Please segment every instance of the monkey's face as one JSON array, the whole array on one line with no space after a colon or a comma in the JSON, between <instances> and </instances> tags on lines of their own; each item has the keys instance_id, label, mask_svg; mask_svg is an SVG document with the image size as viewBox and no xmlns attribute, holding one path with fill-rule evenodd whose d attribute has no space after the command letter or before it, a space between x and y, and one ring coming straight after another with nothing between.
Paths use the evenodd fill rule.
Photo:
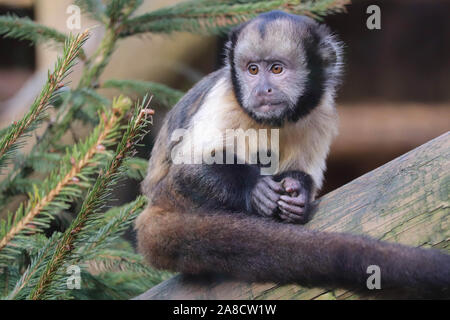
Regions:
<instances>
[{"instance_id":1,"label":"monkey's face","mask_svg":"<svg viewBox=\"0 0 450 320\"><path fill-rule=\"evenodd\" d=\"M273 12L262 15L237 29L231 34L228 48L233 86L239 103L250 116L259 122L277 126L281 126L286 121L294 122L307 115L313 108L319 104L327 84L327 73L336 56L335 50L326 43L329 34L327 29L319 25L309 18L290 15L280 12Z\"/></svg>"},{"instance_id":2,"label":"monkey's face","mask_svg":"<svg viewBox=\"0 0 450 320\"><path fill-rule=\"evenodd\" d=\"M283 122L296 107L297 100L303 89L303 84L307 75L299 66L298 62L292 60L288 57L274 54L269 57L254 56L250 59L244 59L237 64L238 68L236 71L237 78L241 85L241 100L242 106L252 117L261 122L277 125L281 125Z\"/></svg>"}]
</instances>

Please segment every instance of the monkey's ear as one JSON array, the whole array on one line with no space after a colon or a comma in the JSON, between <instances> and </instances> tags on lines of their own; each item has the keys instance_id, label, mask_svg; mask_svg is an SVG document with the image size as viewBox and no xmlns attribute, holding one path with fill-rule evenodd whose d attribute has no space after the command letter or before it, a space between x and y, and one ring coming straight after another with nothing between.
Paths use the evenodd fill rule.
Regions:
<instances>
[{"instance_id":1,"label":"monkey's ear","mask_svg":"<svg viewBox=\"0 0 450 320\"><path fill-rule=\"evenodd\" d=\"M233 62L232 62L234 49L238 40L239 35L242 30L249 22L249 21L246 22L237 26L232 29L231 30L228 35L228 40L225 46L225 55L229 61L230 65L233 65Z\"/></svg>"},{"instance_id":2,"label":"monkey's ear","mask_svg":"<svg viewBox=\"0 0 450 320\"><path fill-rule=\"evenodd\" d=\"M340 79L342 74L343 58L343 46L342 42L338 39L336 35L333 35L327 27L321 24L319 32L320 36L319 48L319 53L322 58L327 75L327 79L333 80L334 85L338 83Z\"/></svg>"}]
</instances>

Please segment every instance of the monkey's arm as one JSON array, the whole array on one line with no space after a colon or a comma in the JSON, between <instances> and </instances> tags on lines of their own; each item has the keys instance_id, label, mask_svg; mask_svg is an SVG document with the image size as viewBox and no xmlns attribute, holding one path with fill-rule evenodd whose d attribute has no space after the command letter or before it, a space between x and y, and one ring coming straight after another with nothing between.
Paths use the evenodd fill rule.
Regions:
<instances>
[{"instance_id":1,"label":"monkey's arm","mask_svg":"<svg viewBox=\"0 0 450 320\"><path fill-rule=\"evenodd\" d=\"M172 165L170 174L176 178L177 183L176 187L179 193L201 207L208 208L217 208L231 210L244 211L250 213L252 209L250 194L257 183L259 176L259 168L247 165L229 165L225 164L221 165L217 164L207 165L183 164L185 165Z\"/></svg>"},{"instance_id":2,"label":"monkey's arm","mask_svg":"<svg viewBox=\"0 0 450 320\"><path fill-rule=\"evenodd\" d=\"M306 215L311 197L312 179L307 173L296 171L289 171L276 176L260 176L260 167L248 165L225 165L215 164L211 165L173 165L171 173L176 179L178 192L192 201L198 206L206 208L217 208L257 214L269 217L278 217L288 222L301 223L307 222Z\"/></svg>"}]
</instances>

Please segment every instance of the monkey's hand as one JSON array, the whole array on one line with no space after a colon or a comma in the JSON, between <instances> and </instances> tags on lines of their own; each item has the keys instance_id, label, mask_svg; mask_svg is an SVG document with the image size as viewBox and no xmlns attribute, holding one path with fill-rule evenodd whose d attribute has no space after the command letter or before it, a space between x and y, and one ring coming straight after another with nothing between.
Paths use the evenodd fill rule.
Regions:
<instances>
[{"instance_id":1,"label":"monkey's hand","mask_svg":"<svg viewBox=\"0 0 450 320\"><path fill-rule=\"evenodd\" d=\"M303 224L307 222L308 216L308 212L310 205L310 190L304 187L300 181L294 178L290 177L285 177L281 182L282 185L285 192L285 194L280 196L280 200L277 201L278 207L280 211L279 215L282 220L291 223L296 223Z\"/></svg>"},{"instance_id":2,"label":"monkey's hand","mask_svg":"<svg viewBox=\"0 0 450 320\"><path fill-rule=\"evenodd\" d=\"M251 205L255 212L261 215L268 217L272 217L279 213L278 204L276 203L280 200L280 196L285 193L285 192L280 182L275 182L271 176L265 176L259 178L255 186L251 192L250 197Z\"/></svg>"}]
</instances>

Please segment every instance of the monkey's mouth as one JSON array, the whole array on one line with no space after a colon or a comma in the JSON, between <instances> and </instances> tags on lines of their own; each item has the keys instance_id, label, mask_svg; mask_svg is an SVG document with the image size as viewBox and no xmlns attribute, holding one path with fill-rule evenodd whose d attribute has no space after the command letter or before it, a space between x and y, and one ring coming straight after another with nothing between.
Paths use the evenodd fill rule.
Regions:
<instances>
[{"instance_id":1,"label":"monkey's mouth","mask_svg":"<svg viewBox=\"0 0 450 320\"><path fill-rule=\"evenodd\" d=\"M276 102L272 103L266 103L259 106L255 109L259 112L268 112L278 110L284 108L284 103L282 102Z\"/></svg>"}]
</instances>

